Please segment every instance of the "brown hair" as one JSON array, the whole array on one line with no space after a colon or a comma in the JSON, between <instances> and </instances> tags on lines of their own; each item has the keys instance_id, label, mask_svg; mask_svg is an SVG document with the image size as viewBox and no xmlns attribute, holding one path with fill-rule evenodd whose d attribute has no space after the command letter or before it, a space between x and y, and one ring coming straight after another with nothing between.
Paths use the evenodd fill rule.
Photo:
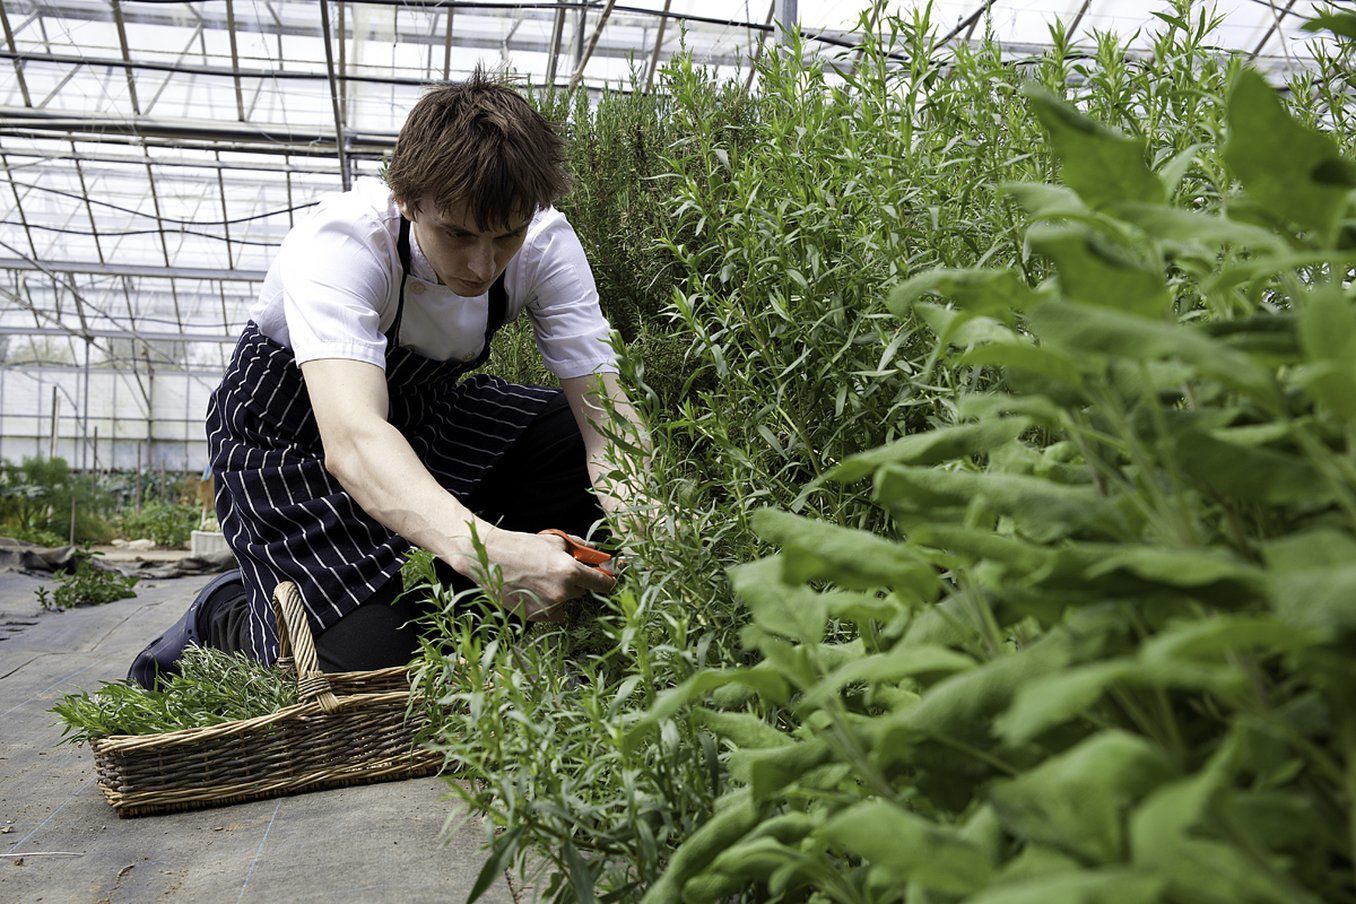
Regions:
<instances>
[{"instance_id":1,"label":"brown hair","mask_svg":"<svg viewBox=\"0 0 1356 904\"><path fill-rule=\"evenodd\" d=\"M565 143L553 125L507 84L507 78L478 68L468 81L435 86L415 104L400 132L386 178L396 199L408 209L428 205L443 213L463 203L481 231L512 224L551 204L569 189L569 177L565 165Z\"/></svg>"}]
</instances>

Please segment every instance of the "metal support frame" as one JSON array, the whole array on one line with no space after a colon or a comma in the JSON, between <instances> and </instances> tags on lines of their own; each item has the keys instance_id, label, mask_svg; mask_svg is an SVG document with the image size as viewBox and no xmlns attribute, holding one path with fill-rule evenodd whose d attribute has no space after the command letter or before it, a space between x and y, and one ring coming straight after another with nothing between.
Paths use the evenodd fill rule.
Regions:
<instances>
[{"instance_id":1,"label":"metal support frame","mask_svg":"<svg viewBox=\"0 0 1356 904\"><path fill-rule=\"evenodd\" d=\"M776 10L775 21L777 44L784 45L789 44L789 34L799 27L798 0L776 0Z\"/></svg>"},{"instance_id":2,"label":"metal support frame","mask_svg":"<svg viewBox=\"0 0 1356 904\"><path fill-rule=\"evenodd\" d=\"M1290 14L1296 0L1288 0L1283 10L1277 10L1273 1L1268 0L1267 4L1273 13L1273 19L1262 38L1249 55L1249 60L1257 57L1273 35L1279 31L1284 17ZM1288 59L1289 53L1282 42L1282 47Z\"/></svg>"},{"instance_id":3,"label":"metal support frame","mask_svg":"<svg viewBox=\"0 0 1356 904\"><path fill-rule=\"evenodd\" d=\"M125 72L128 86L130 103L134 114L140 115L134 71L132 67L124 19L120 0L112 0L112 9L122 57L125 67Z\"/></svg>"},{"instance_id":4,"label":"metal support frame","mask_svg":"<svg viewBox=\"0 0 1356 904\"><path fill-rule=\"evenodd\" d=\"M657 36L646 72L645 92L649 93L652 89L654 76L657 69L661 50L664 41L667 22L667 18L661 15L657 32ZM667 13L670 9L672 0L664 0L663 13Z\"/></svg>"},{"instance_id":5,"label":"metal support frame","mask_svg":"<svg viewBox=\"0 0 1356 904\"><path fill-rule=\"evenodd\" d=\"M564 23L566 11L565 4L562 0L555 12L548 52L549 53L545 81L547 86L554 87L555 83L564 28Z\"/></svg>"},{"instance_id":6,"label":"metal support frame","mask_svg":"<svg viewBox=\"0 0 1356 904\"><path fill-rule=\"evenodd\" d=\"M1081 5L1072 22L1066 30L1066 40L1071 39L1073 35L1077 30L1080 25L1090 6L1091 0L1083 0Z\"/></svg>"},{"instance_id":7,"label":"metal support frame","mask_svg":"<svg viewBox=\"0 0 1356 904\"><path fill-rule=\"evenodd\" d=\"M240 338L239 333L197 333L166 331L92 328L77 337L83 339L87 335L93 338L144 341L199 342L227 344L235 344ZM59 336L68 339L72 334L70 328L50 327L17 327L0 325L0 335L9 336L20 335Z\"/></svg>"},{"instance_id":8,"label":"metal support frame","mask_svg":"<svg viewBox=\"0 0 1356 904\"><path fill-rule=\"evenodd\" d=\"M608 0L593 31L586 48L579 58L567 89L567 93L573 93L582 78L583 72L593 53L616 4L616 0Z\"/></svg>"},{"instance_id":9,"label":"metal support frame","mask_svg":"<svg viewBox=\"0 0 1356 904\"><path fill-rule=\"evenodd\" d=\"M76 173L78 178L85 209L89 220L91 233L93 237L97 256L102 265L106 260L102 247L101 238L90 199L88 186L84 174L82 163L78 155L74 159ZM71 144L73 154L75 149L73 140Z\"/></svg>"},{"instance_id":10,"label":"metal support frame","mask_svg":"<svg viewBox=\"0 0 1356 904\"><path fill-rule=\"evenodd\" d=\"M125 264L114 262L99 263L88 261L54 260L41 262L21 256L17 257L0 257L0 270L40 271L48 273L107 275L159 278L204 280L222 280L244 282L262 282L267 274L265 270L173 266L169 267L141 264Z\"/></svg>"},{"instance_id":11,"label":"metal support frame","mask_svg":"<svg viewBox=\"0 0 1356 904\"><path fill-rule=\"evenodd\" d=\"M351 171L346 148L344 121L334 62L330 21L329 0L321 0L320 9L324 39L325 56L334 118L336 151L338 155L343 189L347 192L351 187Z\"/></svg>"},{"instance_id":12,"label":"metal support frame","mask_svg":"<svg viewBox=\"0 0 1356 904\"><path fill-rule=\"evenodd\" d=\"M750 62L746 79L744 85L744 90L746 94L751 91L757 65L765 49L768 35L765 31L760 35L752 58ZM768 11L765 24L771 25L775 14L777 0L770 0Z\"/></svg>"},{"instance_id":13,"label":"metal support frame","mask_svg":"<svg viewBox=\"0 0 1356 904\"><path fill-rule=\"evenodd\" d=\"M450 80L450 66L452 50L453 28L455 13L455 7L449 6L445 10L446 22L444 33L442 76L444 81Z\"/></svg>"},{"instance_id":14,"label":"metal support frame","mask_svg":"<svg viewBox=\"0 0 1356 904\"><path fill-rule=\"evenodd\" d=\"M225 6L227 21L232 73L237 109L237 119L242 122L246 120L241 79L237 41L237 32L235 20L233 0L226 0Z\"/></svg>"},{"instance_id":15,"label":"metal support frame","mask_svg":"<svg viewBox=\"0 0 1356 904\"><path fill-rule=\"evenodd\" d=\"M3 29L4 37L11 53L17 53L13 30L8 15L5 2L0 0L0 25ZM32 102L24 73L23 61L16 57L13 61L16 77L25 106L32 107Z\"/></svg>"},{"instance_id":16,"label":"metal support frame","mask_svg":"<svg viewBox=\"0 0 1356 904\"><path fill-rule=\"evenodd\" d=\"M18 189L18 185L15 181L9 166L8 153L0 150L0 165L4 170L6 180L9 184L14 198L16 211L17 211L28 243L31 255L35 258L39 256L29 222Z\"/></svg>"},{"instance_id":17,"label":"metal support frame","mask_svg":"<svg viewBox=\"0 0 1356 904\"><path fill-rule=\"evenodd\" d=\"M980 19L993 5L996 0L984 0L981 6L957 24L954 28L938 40L938 46L948 43L968 29L972 31Z\"/></svg>"},{"instance_id":18,"label":"metal support frame","mask_svg":"<svg viewBox=\"0 0 1356 904\"><path fill-rule=\"evenodd\" d=\"M228 269L234 269L235 259L231 242L230 219L222 169L218 168L217 173L217 179L222 215L222 226L225 242L225 248L227 256ZM218 162L220 161L220 152L216 155Z\"/></svg>"},{"instance_id":19,"label":"metal support frame","mask_svg":"<svg viewBox=\"0 0 1356 904\"><path fill-rule=\"evenodd\" d=\"M174 79L177 73L170 72L163 80L145 107L143 115L149 115L165 90ZM201 39L204 33L204 27L201 20L191 37L176 57L176 61L182 62L191 49L194 42Z\"/></svg>"},{"instance_id":20,"label":"metal support frame","mask_svg":"<svg viewBox=\"0 0 1356 904\"><path fill-rule=\"evenodd\" d=\"M329 175L333 173L333 169L313 167L309 168L286 164L274 164L255 160L232 162L222 162L214 160L198 160L176 159L158 155L154 160L157 167L177 167L207 170L220 169L231 171L289 173L308 175ZM78 151L74 149L69 153L29 149L6 149L9 155L16 158L28 158L55 161L79 161L91 163L140 166L143 160L120 154L104 154ZM213 149L219 153L230 153L230 149ZM68 141L74 146L75 138Z\"/></svg>"}]
</instances>

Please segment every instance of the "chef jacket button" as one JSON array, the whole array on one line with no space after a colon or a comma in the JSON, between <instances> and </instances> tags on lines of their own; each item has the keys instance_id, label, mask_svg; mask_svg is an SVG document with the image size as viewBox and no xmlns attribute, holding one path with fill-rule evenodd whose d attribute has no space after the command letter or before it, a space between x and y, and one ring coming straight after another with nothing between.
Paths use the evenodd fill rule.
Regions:
<instances>
[{"instance_id":1,"label":"chef jacket button","mask_svg":"<svg viewBox=\"0 0 1356 904\"><path fill-rule=\"evenodd\" d=\"M423 284L418 282L416 282L411 285L411 291L415 294L419 294L423 293L425 288Z\"/></svg>"}]
</instances>

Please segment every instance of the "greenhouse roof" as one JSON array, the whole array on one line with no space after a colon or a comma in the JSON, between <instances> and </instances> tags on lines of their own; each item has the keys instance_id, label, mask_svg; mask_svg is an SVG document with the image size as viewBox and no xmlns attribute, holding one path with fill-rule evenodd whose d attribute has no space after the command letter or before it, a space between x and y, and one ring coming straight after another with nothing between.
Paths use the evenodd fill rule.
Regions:
<instances>
[{"instance_id":1,"label":"greenhouse roof","mask_svg":"<svg viewBox=\"0 0 1356 904\"><path fill-rule=\"evenodd\" d=\"M149 0L4 0L0 5L5 76L0 77L0 207L0 362L210 371L220 370L277 247L301 209L362 175L376 175L407 111L429 81L462 77L479 65L506 65L533 86L650 90L657 67L683 47L722 76L743 79L750 62L777 33L777 11L795 15L811 49L828 59L852 45L865 15L914 15L922 3L888 2L863 13L847 3L685 0L545 3L300 0L212 0L174 3ZM1164 3L1125 0L937 0L931 17L948 43L997 37L1016 55L1040 53L1055 19L1065 22L1075 45L1113 31L1135 48L1146 48ZM1314 36L1299 28L1323 4L1304 0L1224 0L1216 7L1224 22L1213 37L1280 78L1312 58Z\"/></svg>"}]
</instances>

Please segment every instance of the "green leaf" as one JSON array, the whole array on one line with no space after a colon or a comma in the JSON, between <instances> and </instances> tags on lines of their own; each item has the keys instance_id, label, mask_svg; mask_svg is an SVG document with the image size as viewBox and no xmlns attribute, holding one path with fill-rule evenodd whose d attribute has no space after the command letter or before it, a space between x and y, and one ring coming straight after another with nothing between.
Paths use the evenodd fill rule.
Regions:
<instances>
[{"instance_id":1,"label":"green leaf","mask_svg":"<svg viewBox=\"0 0 1356 904\"><path fill-rule=\"evenodd\" d=\"M753 882L766 882L774 872L790 863L806 863L807 855L782 843L777 838L758 835L756 831L720 854L711 864L709 878L725 880L718 884L714 882L698 894L694 886L698 879L690 880L684 889L684 900L717 901L750 886Z\"/></svg>"},{"instance_id":2,"label":"green leaf","mask_svg":"<svg viewBox=\"0 0 1356 904\"><path fill-rule=\"evenodd\" d=\"M1222 215L1210 215L1168 206L1129 203L1117 206L1115 212L1117 216L1147 232L1155 239L1185 247L1208 246L1212 248L1225 245L1279 254L1284 253L1290 248L1282 237L1270 230L1257 226L1232 220Z\"/></svg>"},{"instance_id":3,"label":"green leaf","mask_svg":"<svg viewBox=\"0 0 1356 904\"><path fill-rule=\"evenodd\" d=\"M941 346L955 345L960 348L990 342L1002 342L1017 341L1018 333L995 318L977 315L955 308L932 303L918 301L913 306L913 313L935 333Z\"/></svg>"},{"instance_id":4,"label":"green leaf","mask_svg":"<svg viewBox=\"0 0 1356 904\"><path fill-rule=\"evenodd\" d=\"M941 736L979 741L989 738L994 716L1009 706L1014 694L1067 665L1073 647L1065 632L1052 632L1041 637L1030 646L1010 655L1005 655L945 679L927 690L916 705L892 718L890 727L881 734L875 753L885 763L897 761L906 744L920 736Z\"/></svg>"},{"instance_id":5,"label":"green leaf","mask_svg":"<svg viewBox=\"0 0 1356 904\"><path fill-rule=\"evenodd\" d=\"M1037 542L1047 542L1086 530L1118 536L1125 528L1123 518L1117 509L1094 489L1057 484L1044 478L994 472L953 471L890 465L877 471L873 499L896 515L927 514L939 508L968 506L973 500L982 500L999 513L1015 517L1019 532Z\"/></svg>"},{"instance_id":6,"label":"green leaf","mask_svg":"<svg viewBox=\"0 0 1356 904\"><path fill-rule=\"evenodd\" d=\"M1044 876L993 886L967 899L967 904L1157 904L1164 899L1163 894L1166 882L1150 872L1127 869L1087 870Z\"/></svg>"},{"instance_id":7,"label":"green leaf","mask_svg":"<svg viewBox=\"0 0 1356 904\"><path fill-rule=\"evenodd\" d=\"M667 868L641 899L643 904L665 904L680 901L684 884L703 869L720 854L757 825L759 815L748 789L740 789L726 794L717 804L722 804L715 814L682 843L670 859Z\"/></svg>"},{"instance_id":8,"label":"green leaf","mask_svg":"<svg viewBox=\"0 0 1356 904\"><path fill-rule=\"evenodd\" d=\"M1008 372L1028 373L1051 378L1071 387L1080 386L1083 370L1076 358L1053 349L1036 345L1028 341L1017 342L994 342L969 349L954 359L958 364L999 367Z\"/></svg>"},{"instance_id":9,"label":"green leaf","mask_svg":"<svg viewBox=\"0 0 1356 904\"><path fill-rule=\"evenodd\" d=\"M868 590L882 587L926 601L934 600L940 588L940 582L931 564L904 544L866 532L810 519L771 509L761 509L753 514L751 522L756 533L767 540L785 546L781 561L783 580L793 585L812 580L825 580L849 589Z\"/></svg>"},{"instance_id":10,"label":"green leaf","mask_svg":"<svg viewBox=\"0 0 1356 904\"><path fill-rule=\"evenodd\" d=\"M1062 165L1062 181L1076 191L1092 207L1096 208L1120 201L1160 202L1166 200L1162 183L1148 170L1145 142L1113 131L1079 112L1036 83L1028 82L1022 89L1037 117L1049 133L1051 146Z\"/></svg>"},{"instance_id":11,"label":"green leaf","mask_svg":"<svg viewBox=\"0 0 1356 904\"><path fill-rule=\"evenodd\" d=\"M1173 438L1169 450L1184 473L1217 494L1250 503L1286 504L1328 501L1331 493L1326 480L1306 458L1296 454L1229 441L1230 432L1224 431L1209 433L1192 429L1180 430Z\"/></svg>"},{"instance_id":12,"label":"green leaf","mask_svg":"<svg viewBox=\"0 0 1356 904\"><path fill-rule=\"evenodd\" d=\"M1261 859L1224 842L1204 838L1196 831L1207 819L1217 797L1225 789L1233 773L1240 745L1238 734L1229 735L1199 772L1189 777L1163 785L1152 793L1130 818L1131 863L1167 878L1171 899L1199 901L1203 904L1234 904L1239 901L1265 902L1269 904L1317 904L1317 899L1278 871L1268 868Z\"/></svg>"},{"instance_id":13,"label":"green leaf","mask_svg":"<svg viewBox=\"0 0 1356 904\"><path fill-rule=\"evenodd\" d=\"M1356 168L1343 158L1333 138L1300 125L1289 115L1276 92L1257 71L1241 71L1230 96L1228 111L1228 139L1223 150L1224 159L1253 201L1306 228L1317 231L1324 240L1332 233L1338 215L1346 208L1351 189L1356 186Z\"/></svg>"},{"instance_id":14,"label":"green leaf","mask_svg":"<svg viewBox=\"0 0 1356 904\"><path fill-rule=\"evenodd\" d=\"M1097 703L1110 685L1133 675L1137 665L1133 660L1119 659L1060 671L1037 679L1017 688L1011 707L994 721L994 728L1010 744L1016 745L1028 742L1050 728L1077 717Z\"/></svg>"},{"instance_id":15,"label":"green leaf","mask_svg":"<svg viewBox=\"0 0 1356 904\"><path fill-rule=\"evenodd\" d=\"M1158 172L1158 176L1169 194L1175 193L1181 182L1200 153L1207 145L1198 143L1191 145L1175 154L1172 158L1162 165Z\"/></svg>"},{"instance_id":16,"label":"green leaf","mask_svg":"<svg viewBox=\"0 0 1356 904\"><path fill-rule=\"evenodd\" d=\"M1046 397L1039 395L1029 396L976 392L961 394L957 401L956 413L959 418L981 420L1002 414L1027 416L1037 423L1052 427L1063 426L1066 416L1064 410Z\"/></svg>"},{"instance_id":17,"label":"green leaf","mask_svg":"<svg viewBox=\"0 0 1356 904\"><path fill-rule=\"evenodd\" d=\"M770 748L737 750L730 756L731 775L748 782L753 802L763 802L810 771L832 760L834 755L832 749L821 737Z\"/></svg>"},{"instance_id":18,"label":"green leaf","mask_svg":"<svg viewBox=\"0 0 1356 904\"><path fill-rule=\"evenodd\" d=\"M968 894L984 887L992 871L991 865L980 847L964 839L953 829L939 825L885 801L873 800L854 805L832 817L818 833L832 847L859 857L874 868L885 872L901 886L908 883L949 894Z\"/></svg>"},{"instance_id":19,"label":"green leaf","mask_svg":"<svg viewBox=\"0 0 1356 904\"><path fill-rule=\"evenodd\" d=\"M792 738L774 727L758 716L743 712L727 712L698 706L692 709L693 721L740 749L757 749L780 746L793 742Z\"/></svg>"},{"instance_id":20,"label":"green leaf","mask_svg":"<svg viewBox=\"0 0 1356 904\"><path fill-rule=\"evenodd\" d=\"M827 675L805 693L798 703L798 708L804 710L824 705L827 700L848 684L863 682L874 685L897 682L908 677L927 675L946 675L974 667L974 660L965 655L943 647L927 645L913 646L900 642L888 651L848 662Z\"/></svg>"},{"instance_id":21,"label":"green leaf","mask_svg":"<svg viewBox=\"0 0 1356 904\"><path fill-rule=\"evenodd\" d=\"M1281 408L1279 389L1270 370L1259 366L1246 355L1233 350L1219 341L1190 326L1151 322L1143 318L1104 308L1052 301L1039 304L1031 313L1031 328L1041 339L1061 348L1077 351L1088 351L1135 360L1177 359L1193 366L1197 371L1245 394L1273 410Z\"/></svg>"},{"instance_id":22,"label":"green leaf","mask_svg":"<svg viewBox=\"0 0 1356 904\"><path fill-rule=\"evenodd\" d=\"M714 690L730 684L739 684L752 688L770 701L785 704L791 693L786 679L772 669L760 664L751 668L709 669L698 672L677 686L659 694L649 710L626 730L623 741L623 749L629 752L637 748L642 738L666 720L672 718L692 703Z\"/></svg>"},{"instance_id":23,"label":"green leaf","mask_svg":"<svg viewBox=\"0 0 1356 904\"><path fill-rule=\"evenodd\" d=\"M989 799L1008 830L1019 838L1053 846L1088 862L1111 865L1125 860L1124 822L1126 813L1148 793L1174 776L1172 765L1164 753L1144 739L1118 730L1107 730L1093 736L1014 779L995 783Z\"/></svg>"},{"instance_id":24,"label":"green leaf","mask_svg":"<svg viewBox=\"0 0 1356 904\"><path fill-rule=\"evenodd\" d=\"M1009 182L1000 184L999 189L1001 193L1011 197L1035 219L1080 219L1090 217L1091 211L1075 192L1064 186L1042 183Z\"/></svg>"},{"instance_id":25,"label":"green leaf","mask_svg":"<svg viewBox=\"0 0 1356 904\"><path fill-rule=\"evenodd\" d=\"M1262 571L1224 550L1153 547L1128 547L1108 555L1086 572L1089 577L1096 578L1119 572L1129 573L1142 580L1183 588L1196 588L1219 585L1246 592L1260 590L1264 576Z\"/></svg>"},{"instance_id":26,"label":"green leaf","mask_svg":"<svg viewBox=\"0 0 1356 904\"><path fill-rule=\"evenodd\" d=\"M907 280L892 291L887 306L896 316L905 319L915 313L915 303L924 296L935 295L948 300L966 314L992 317L1010 323L1012 312L1025 310L1036 299L1036 293L1014 271L990 269L938 269L927 270Z\"/></svg>"},{"instance_id":27,"label":"green leaf","mask_svg":"<svg viewBox=\"0 0 1356 904\"><path fill-rule=\"evenodd\" d=\"M594 877L591 871L570 839L566 838L562 848L562 854L569 880L575 894L575 899L581 904L591 904L595 900L593 895Z\"/></svg>"},{"instance_id":28,"label":"green leaf","mask_svg":"<svg viewBox=\"0 0 1356 904\"><path fill-rule=\"evenodd\" d=\"M1032 740L1047 730L1076 718L1094 706L1111 687L1118 685L1207 690L1219 696L1234 697L1246 684L1246 676L1236 666L1218 667L1158 658L1150 660L1142 657L1118 659L1085 665L1041 676L1018 688L1012 706L995 721L995 728L1009 744L1021 744Z\"/></svg>"},{"instance_id":29,"label":"green leaf","mask_svg":"<svg viewBox=\"0 0 1356 904\"><path fill-rule=\"evenodd\" d=\"M1297 382L1306 388L1313 398L1348 422L1356 420L1356 313L1352 300L1332 286L1310 293L1300 312L1299 331L1301 346L1310 363L1301 373Z\"/></svg>"},{"instance_id":30,"label":"green leaf","mask_svg":"<svg viewBox=\"0 0 1356 904\"><path fill-rule=\"evenodd\" d=\"M1323 529L1296 534L1265 544L1263 553L1271 574L1269 592L1272 608L1283 622L1298 627L1328 633L1342 633L1356 630L1356 541L1350 535L1333 530Z\"/></svg>"},{"instance_id":31,"label":"green leaf","mask_svg":"<svg viewBox=\"0 0 1356 904\"><path fill-rule=\"evenodd\" d=\"M1031 425L1031 419L1022 417L1010 417L939 428L905 437L885 446L851 456L829 472L828 478L842 482L850 482L872 473L883 464L931 465L950 461L964 456L984 454L1017 438Z\"/></svg>"},{"instance_id":32,"label":"green leaf","mask_svg":"<svg viewBox=\"0 0 1356 904\"><path fill-rule=\"evenodd\" d=\"M1081 226L1067 225L1037 224L1028 231L1027 240L1034 250L1047 257L1054 263L1060 288L1069 299L1088 305L1114 309L1160 322L1171 308L1172 298L1160 267L1151 268L1134 259L1119 245L1111 243L1099 233Z\"/></svg>"},{"instance_id":33,"label":"green leaf","mask_svg":"<svg viewBox=\"0 0 1356 904\"><path fill-rule=\"evenodd\" d=\"M1302 26L1303 30L1313 32L1324 30L1331 31L1334 35L1356 39L1356 13L1323 12L1315 16Z\"/></svg>"},{"instance_id":34,"label":"green leaf","mask_svg":"<svg viewBox=\"0 0 1356 904\"><path fill-rule=\"evenodd\" d=\"M782 553L752 563L731 567L728 572L735 594L750 609L755 623L766 630L807 643L815 643L822 639L827 619L827 605L822 595L807 587L789 585L783 578L786 554Z\"/></svg>"},{"instance_id":35,"label":"green leaf","mask_svg":"<svg viewBox=\"0 0 1356 904\"><path fill-rule=\"evenodd\" d=\"M871 621L889 622L905 614L912 606L898 595L892 593L884 597L865 592L843 591L829 591L821 594L825 602L827 614L831 618L851 621L860 626Z\"/></svg>"},{"instance_id":36,"label":"green leaf","mask_svg":"<svg viewBox=\"0 0 1356 904\"><path fill-rule=\"evenodd\" d=\"M1175 625L1153 636L1142 645L1139 656L1146 662L1169 660L1221 660L1224 654L1257 648L1270 655L1292 650L1301 650L1324 639L1322 635L1313 631L1296 628L1267 615L1217 615L1201 620L1194 620Z\"/></svg>"},{"instance_id":37,"label":"green leaf","mask_svg":"<svg viewBox=\"0 0 1356 904\"><path fill-rule=\"evenodd\" d=\"M982 561L1001 565L1005 572L1026 575L1042 571L1049 566L1053 553L1048 549L991 531L957 525L925 524L912 529L911 538L915 543L944 550L971 565Z\"/></svg>"}]
</instances>

